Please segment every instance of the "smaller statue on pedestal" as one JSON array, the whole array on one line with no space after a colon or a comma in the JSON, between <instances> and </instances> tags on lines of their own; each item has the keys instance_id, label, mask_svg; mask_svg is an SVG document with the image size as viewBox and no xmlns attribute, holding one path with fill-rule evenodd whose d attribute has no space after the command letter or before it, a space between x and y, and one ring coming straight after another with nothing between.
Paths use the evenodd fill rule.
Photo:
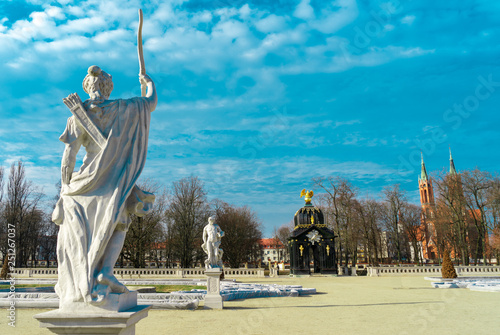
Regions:
<instances>
[{"instance_id":1,"label":"smaller statue on pedestal","mask_svg":"<svg viewBox=\"0 0 500 335\"><path fill-rule=\"evenodd\" d=\"M207 260L206 258L205 265L206 269L218 268L222 268L222 259L223 251L224 250L220 249L221 239L224 235L224 233L221 229L215 222L214 217L209 217L208 224L204 227L203 234L203 241L202 248L207 255Z\"/></svg>"}]
</instances>

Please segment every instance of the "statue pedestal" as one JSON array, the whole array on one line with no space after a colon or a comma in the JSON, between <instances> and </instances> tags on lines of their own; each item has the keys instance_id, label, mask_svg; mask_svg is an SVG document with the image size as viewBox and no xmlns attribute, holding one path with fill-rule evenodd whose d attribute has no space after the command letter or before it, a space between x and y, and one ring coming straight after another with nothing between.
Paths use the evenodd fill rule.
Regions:
<instances>
[{"instance_id":1,"label":"statue pedestal","mask_svg":"<svg viewBox=\"0 0 500 335\"><path fill-rule=\"evenodd\" d=\"M223 304L222 297L220 293L220 277L222 273L222 268L213 268L211 269L206 269L205 273L207 277L207 293L205 297L204 306L205 309L223 309Z\"/></svg>"},{"instance_id":2,"label":"statue pedestal","mask_svg":"<svg viewBox=\"0 0 500 335\"><path fill-rule=\"evenodd\" d=\"M139 321L147 316L149 310L153 306L143 305L137 305L137 292L130 292L119 294L110 294L108 301L101 306L90 305L82 302L73 303L69 306L63 306L60 309L38 314L33 317L40 322L40 327L47 328L54 333L59 334L110 334L131 335L135 335L135 324Z\"/></svg>"}]
</instances>

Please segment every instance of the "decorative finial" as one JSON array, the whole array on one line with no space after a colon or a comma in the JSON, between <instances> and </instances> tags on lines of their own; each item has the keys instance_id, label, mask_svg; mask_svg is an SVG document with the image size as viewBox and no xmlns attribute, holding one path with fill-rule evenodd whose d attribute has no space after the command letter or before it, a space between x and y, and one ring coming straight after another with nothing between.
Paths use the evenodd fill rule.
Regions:
<instances>
[{"instance_id":1,"label":"decorative finial","mask_svg":"<svg viewBox=\"0 0 500 335\"><path fill-rule=\"evenodd\" d=\"M301 192L301 196L299 197L305 197L305 200L306 204L310 204L311 202L311 198L312 198L314 194L312 190L308 191L305 190L307 189L303 189Z\"/></svg>"}]
</instances>

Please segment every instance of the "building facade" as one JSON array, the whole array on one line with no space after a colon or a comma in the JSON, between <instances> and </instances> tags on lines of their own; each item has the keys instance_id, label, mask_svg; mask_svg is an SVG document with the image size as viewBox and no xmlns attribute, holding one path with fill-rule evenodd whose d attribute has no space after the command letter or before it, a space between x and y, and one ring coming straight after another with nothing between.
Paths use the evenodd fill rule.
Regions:
<instances>
[{"instance_id":1,"label":"building facade","mask_svg":"<svg viewBox=\"0 0 500 335\"><path fill-rule=\"evenodd\" d=\"M265 238L258 241L261 249L261 262L267 266L269 266L269 263L273 264L278 263L288 263L289 261L288 253L285 246L281 242L278 238Z\"/></svg>"}]
</instances>

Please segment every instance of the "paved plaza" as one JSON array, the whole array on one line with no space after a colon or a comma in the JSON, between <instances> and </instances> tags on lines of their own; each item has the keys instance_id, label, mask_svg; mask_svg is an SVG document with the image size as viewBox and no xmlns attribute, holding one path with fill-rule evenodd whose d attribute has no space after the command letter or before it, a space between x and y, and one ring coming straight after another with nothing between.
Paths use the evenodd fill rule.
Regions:
<instances>
[{"instance_id":1,"label":"paved plaza","mask_svg":"<svg viewBox=\"0 0 500 335\"><path fill-rule=\"evenodd\" d=\"M296 285L316 288L319 294L296 297L265 298L229 301L225 302L223 311L197 309L193 310L151 310L147 318L138 323L136 330L137 335L179 334L361 334L496 334L500 328L500 294L495 292L477 292L464 289L433 289L428 281L421 277L310 277L298 278L280 277L249 280L247 282L271 284ZM51 334L47 329L39 329L37 321L32 318L35 314L45 311L40 309L16 309L16 328L7 327L7 309L1 309L0 334Z\"/></svg>"}]
</instances>

